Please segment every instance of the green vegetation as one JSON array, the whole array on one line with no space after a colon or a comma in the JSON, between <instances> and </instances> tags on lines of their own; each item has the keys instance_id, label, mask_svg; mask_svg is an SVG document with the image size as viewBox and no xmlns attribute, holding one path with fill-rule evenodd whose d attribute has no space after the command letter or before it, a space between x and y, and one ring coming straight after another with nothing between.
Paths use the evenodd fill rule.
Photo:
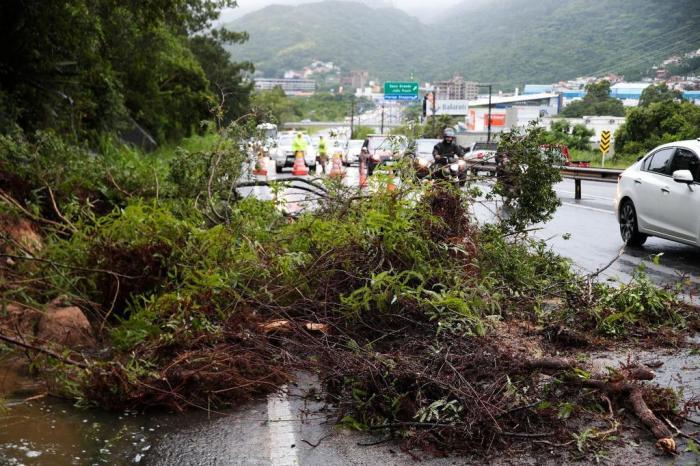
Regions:
<instances>
[{"instance_id":1,"label":"green vegetation","mask_svg":"<svg viewBox=\"0 0 700 466\"><path fill-rule=\"evenodd\" d=\"M672 54L697 49L700 45L700 13L694 0L674 0L663 2L651 0L605 0L593 2L578 0L549 0L534 2L523 0L508 0L500 2L466 2L454 8L433 24L426 25L398 10L376 9L354 2L327 2L294 6L272 6L244 17L228 25L231 29L250 31L251 39L243 48L241 57L253 61L266 76L280 76L284 70L298 68L316 59L332 61L345 70L363 69L382 80L416 78L428 81L450 78L457 71L472 80L497 83L504 88L535 82L552 82L584 75L600 75L606 72L617 72L633 80Z\"/></svg>"},{"instance_id":2,"label":"green vegetation","mask_svg":"<svg viewBox=\"0 0 700 466\"><path fill-rule=\"evenodd\" d=\"M610 97L610 83L607 81L602 81L598 83L587 84L586 89L587 93L581 100L572 102L564 108L560 115L566 117L579 118L585 116L603 115L608 116L625 116L625 110L622 101L616 98Z\"/></svg>"},{"instance_id":3,"label":"green vegetation","mask_svg":"<svg viewBox=\"0 0 700 466\"><path fill-rule=\"evenodd\" d=\"M664 82L658 85L651 85L643 91L639 101L639 107L647 107L652 104L658 102L669 102L682 100L682 92L670 89Z\"/></svg>"},{"instance_id":4,"label":"green vegetation","mask_svg":"<svg viewBox=\"0 0 700 466\"><path fill-rule=\"evenodd\" d=\"M550 130L545 137L547 144L562 144L566 145L571 149L582 151L590 151L591 147L590 138L594 135L593 131L589 129L583 124L577 124L571 127L568 121L563 119L553 121Z\"/></svg>"},{"instance_id":5,"label":"green vegetation","mask_svg":"<svg viewBox=\"0 0 700 466\"><path fill-rule=\"evenodd\" d=\"M51 129L76 141L88 140L95 145L102 134L129 131L137 125L145 129L159 142L178 140L198 130L203 119L211 118L215 109L221 107L226 121L238 116L245 107L250 88L242 82L242 73L253 70L249 65L232 64L224 53L222 43L243 41L247 36L227 31L210 31L211 22L218 17L219 7L236 5L233 0L185 0L173 2L131 2L124 5L106 0L95 1L73 0L54 2L11 0L0 5L2 51L0 61L0 132L8 132L17 124L29 134L37 130ZM221 92L229 95L224 102Z\"/></svg>"},{"instance_id":6,"label":"green vegetation","mask_svg":"<svg viewBox=\"0 0 700 466\"><path fill-rule=\"evenodd\" d=\"M700 107L688 102L678 102L673 100L673 94L667 94L667 99L651 103L647 106L634 108L628 112L625 124L619 128L615 135L615 152L620 156L634 156L641 155L661 144L680 140L700 138Z\"/></svg>"},{"instance_id":7,"label":"green vegetation","mask_svg":"<svg viewBox=\"0 0 700 466\"><path fill-rule=\"evenodd\" d=\"M253 95L252 103L257 112L270 115L276 122L293 122L308 119L315 121L343 121L351 115L352 102L357 99L349 95L335 95L328 93L318 93L308 97L287 97L281 87L270 90L258 92ZM356 107L365 110L371 110L375 105L371 100L363 98L356 101Z\"/></svg>"}]
</instances>

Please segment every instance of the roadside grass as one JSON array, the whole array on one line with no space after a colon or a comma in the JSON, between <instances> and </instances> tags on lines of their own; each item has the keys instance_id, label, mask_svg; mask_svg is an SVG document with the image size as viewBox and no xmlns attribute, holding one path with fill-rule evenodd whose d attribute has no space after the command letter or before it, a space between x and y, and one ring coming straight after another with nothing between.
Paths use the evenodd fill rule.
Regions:
<instances>
[{"instance_id":1,"label":"roadside grass","mask_svg":"<svg viewBox=\"0 0 700 466\"><path fill-rule=\"evenodd\" d=\"M572 161L589 161L591 167L599 168L603 166L601 154L599 151L589 151L574 149L570 149L570 153ZM619 156L614 155L610 158L609 154L606 158L604 168L626 169L637 161L637 156Z\"/></svg>"}]
</instances>

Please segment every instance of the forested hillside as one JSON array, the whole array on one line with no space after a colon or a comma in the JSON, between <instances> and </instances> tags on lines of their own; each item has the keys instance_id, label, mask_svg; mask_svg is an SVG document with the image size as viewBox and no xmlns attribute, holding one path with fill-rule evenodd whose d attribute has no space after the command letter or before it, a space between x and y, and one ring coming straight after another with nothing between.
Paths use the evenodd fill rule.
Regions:
<instances>
[{"instance_id":1,"label":"forested hillside","mask_svg":"<svg viewBox=\"0 0 700 466\"><path fill-rule=\"evenodd\" d=\"M366 68L385 77L406 77L413 71L423 71L431 67L435 50L432 41L432 30L418 20L397 9L385 8L376 9L360 3L350 2L325 2L295 6L270 6L231 23L227 26L235 30L244 24L251 37L250 42L237 50L240 56L255 62L258 70L273 77L286 69L302 67L315 59L335 61L345 68Z\"/></svg>"},{"instance_id":2,"label":"forested hillside","mask_svg":"<svg viewBox=\"0 0 700 466\"><path fill-rule=\"evenodd\" d=\"M633 78L655 63L672 54L700 47L700 11L695 0L604 0L593 2L582 0L546 0L535 2L523 0L505 0L497 3L467 2L456 7L441 19L428 26L396 9L373 9L359 3L327 2L290 7L269 7L231 23L229 27L250 32L251 40L241 49L242 57L252 60L267 75L277 75L286 69L302 67L314 59L331 60L346 69L367 69L380 78L408 78L413 71L417 78L427 80L447 78L454 72L460 72L470 79L516 85L526 82L547 82L584 75L608 72L624 73Z\"/></svg>"}]
</instances>

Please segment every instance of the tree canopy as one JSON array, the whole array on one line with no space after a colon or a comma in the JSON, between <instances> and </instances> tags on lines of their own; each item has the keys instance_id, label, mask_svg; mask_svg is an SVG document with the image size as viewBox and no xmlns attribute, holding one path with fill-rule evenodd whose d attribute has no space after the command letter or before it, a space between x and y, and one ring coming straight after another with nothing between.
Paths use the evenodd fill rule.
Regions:
<instances>
[{"instance_id":1,"label":"tree canopy","mask_svg":"<svg viewBox=\"0 0 700 466\"><path fill-rule=\"evenodd\" d=\"M587 93L582 100L570 103L561 113L562 116L567 117L579 118L585 116L599 115L612 116L625 116L625 110L621 101L610 96L610 81L603 80L597 83L591 83L586 86Z\"/></svg>"},{"instance_id":2,"label":"tree canopy","mask_svg":"<svg viewBox=\"0 0 700 466\"><path fill-rule=\"evenodd\" d=\"M679 102L671 100L666 100L652 103L644 107L638 107L630 110L625 123L617 131L615 137L615 150L617 154L638 155L650 150L661 144L681 140L692 139L700 137L700 107L688 102Z\"/></svg>"},{"instance_id":3,"label":"tree canopy","mask_svg":"<svg viewBox=\"0 0 700 466\"><path fill-rule=\"evenodd\" d=\"M16 125L30 133L42 129L51 129L76 139L96 139L101 132L115 132L139 125L161 142L189 135L220 101L218 87L237 92L226 111L228 117L235 115L246 104L250 88L243 81L243 75L253 69L250 65L230 63L221 46L223 41L244 41L247 35L209 30L221 7L236 6L233 0L156 0L145 2L123 2L112 0L67 0L48 2L37 0L9 0L0 4L0 40L3 44L0 54L0 131L6 132Z\"/></svg>"}]
</instances>

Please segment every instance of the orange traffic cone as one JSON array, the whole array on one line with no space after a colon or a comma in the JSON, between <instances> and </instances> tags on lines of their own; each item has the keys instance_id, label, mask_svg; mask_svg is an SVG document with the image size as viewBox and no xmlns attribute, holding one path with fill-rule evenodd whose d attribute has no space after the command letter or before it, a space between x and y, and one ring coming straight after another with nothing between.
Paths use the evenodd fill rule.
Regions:
<instances>
[{"instance_id":1,"label":"orange traffic cone","mask_svg":"<svg viewBox=\"0 0 700 466\"><path fill-rule=\"evenodd\" d=\"M304 156L304 152L298 150L295 154L295 161L293 166L292 173L295 176L305 176L309 174L309 170L305 163Z\"/></svg>"},{"instance_id":2,"label":"orange traffic cone","mask_svg":"<svg viewBox=\"0 0 700 466\"><path fill-rule=\"evenodd\" d=\"M268 172L266 166L266 162L263 154L262 151L259 151L255 169L253 172L254 175L263 176L267 176Z\"/></svg>"},{"instance_id":3,"label":"orange traffic cone","mask_svg":"<svg viewBox=\"0 0 700 466\"><path fill-rule=\"evenodd\" d=\"M332 177L342 178L346 175L342 169L342 165L341 156L339 153L335 153L333 157L332 167L329 176Z\"/></svg>"},{"instance_id":4,"label":"orange traffic cone","mask_svg":"<svg viewBox=\"0 0 700 466\"><path fill-rule=\"evenodd\" d=\"M367 186L367 173L366 164L364 156L360 156L359 173L359 186L362 188Z\"/></svg>"}]
</instances>

